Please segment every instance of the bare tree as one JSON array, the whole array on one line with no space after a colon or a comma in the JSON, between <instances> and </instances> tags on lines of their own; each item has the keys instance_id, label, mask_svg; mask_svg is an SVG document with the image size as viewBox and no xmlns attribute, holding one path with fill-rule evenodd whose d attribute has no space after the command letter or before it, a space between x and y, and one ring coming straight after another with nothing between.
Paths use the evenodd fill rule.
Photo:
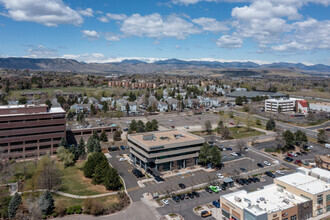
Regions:
<instances>
[{"instance_id":1,"label":"bare tree","mask_svg":"<svg viewBox=\"0 0 330 220\"><path fill-rule=\"evenodd\" d=\"M55 162L51 159L49 155L45 155L39 162L36 171L36 175L38 186L42 189L55 190L59 189L61 185L61 176L60 171Z\"/></svg>"},{"instance_id":2,"label":"bare tree","mask_svg":"<svg viewBox=\"0 0 330 220\"><path fill-rule=\"evenodd\" d=\"M236 146L239 150L240 153L242 153L244 149L245 145L246 147L246 142L241 139L238 139L236 142Z\"/></svg>"}]
</instances>

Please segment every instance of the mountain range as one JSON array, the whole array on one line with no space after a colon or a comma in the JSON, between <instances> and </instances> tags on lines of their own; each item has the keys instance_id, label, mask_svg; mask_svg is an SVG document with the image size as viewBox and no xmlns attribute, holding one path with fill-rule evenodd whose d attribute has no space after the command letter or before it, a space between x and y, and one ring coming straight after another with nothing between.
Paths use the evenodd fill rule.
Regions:
<instances>
[{"instance_id":1,"label":"mountain range","mask_svg":"<svg viewBox=\"0 0 330 220\"><path fill-rule=\"evenodd\" d=\"M320 75L329 76L330 72L330 67L322 64L312 65L307 65L300 63L293 63L279 62L268 64L259 64L252 62L229 62L207 61L188 61L177 59L173 59L161 60L150 63L135 59L127 59L120 62L102 63L86 63L71 59L53 58L49 59L45 58L0 58L0 69L26 69L44 71L61 71L85 73L99 73L103 74L110 73L126 73L130 74L135 73L157 73L166 71L167 72L173 70L193 70L193 72L200 70L206 71L209 70L221 70L225 71L242 70L278 70L283 69L309 75Z\"/></svg>"}]
</instances>

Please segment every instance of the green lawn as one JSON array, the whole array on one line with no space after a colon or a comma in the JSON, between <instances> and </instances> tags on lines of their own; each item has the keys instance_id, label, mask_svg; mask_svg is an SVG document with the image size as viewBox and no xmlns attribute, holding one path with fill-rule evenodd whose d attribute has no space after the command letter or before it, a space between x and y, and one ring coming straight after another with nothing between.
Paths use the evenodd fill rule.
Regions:
<instances>
[{"instance_id":1,"label":"green lawn","mask_svg":"<svg viewBox=\"0 0 330 220\"><path fill-rule=\"evenodd\" d=\"M246 127L237 127L239 128L234 127L230 127L229 129L231 133L233 138L236 139L249 137L261 135L266 134L263 132L257 131L252 129L251 128L249 132Z\"/></svg>"},{"instance_id":2,"label":"green lawn","mask_svg":"<svg viewBox=\"0 0 330 220\"><path fill-rule=\"evenodd\" d=\"M91 179L84 177L82 169L82 162L78 162L75 166L64 168L62 164L58 163L63 175L62 180L62 186L60 190L61 191L75 195L86 196L99 194L108 193L111 191L106 190L104 186L100 185L94 185L91 183Z\"/></svg>"}]
</instances>

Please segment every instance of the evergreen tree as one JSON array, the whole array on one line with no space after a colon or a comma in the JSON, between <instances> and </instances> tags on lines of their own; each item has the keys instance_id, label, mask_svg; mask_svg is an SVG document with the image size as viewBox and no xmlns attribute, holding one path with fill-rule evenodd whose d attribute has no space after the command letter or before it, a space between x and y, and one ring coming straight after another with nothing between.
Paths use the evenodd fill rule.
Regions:
<instances>
[{"instance_id":1,"label":"evergreen tree","mask_svg":"<svg viewBox=\"0 0 330 220\"><path fill-rule=\"evenodd\" d=\"M214 146L209 150L210 160L210 161L213 165L214 166L219 166L221 163L221 153L218 147Z\"/></svg>"},{"instance_id":2,"label":"evergreen tree","mask_svg":"<svg viewBox=\"0 0 330 220\"><path fill-rule=\"evenodd\" d=\"M199 157L199 161L203 164L207 164L209 161L209 148L210 148L208 144L206 143L204 143L200 150Z\"/></svg>"},{"instance_id":3,"label":"evergreen tree","mask_svg":"<svg viewBox=\"0 0 330 220\"><path fill-rule=\"evenodd\" d=\"M118 130L116 130L113 136L113 140L116 141L120 141L121 139L121 132Z\"/></svg>"},{"instance_id":4,"label":"evergreen tree","mask_svg":"<svg viewBox=\"0 0 330 220\"><path fill-rule=\"evenodd\" d=\"M267 121L266 126L266 130L275 130L276 128L276 124L274 120L272 119L271 119Z\"/></svg>"},{"instance_id":5,"label":"evergreen tree","mask_svg":"<svg viewBox=\"0 0 330 220\"><path fill-rule=\"evenodd\" d=\"M116 170L110 167L110 169L107 169L104 180L104 183L103 183L107 190L117 190L121 188L122 186L119 175L118 174Z\"/></svg>"},{"instance_id":6,"label":"evergreen tree","mask_svg":"<svg viewBox=\"0 0 330 220\"><path fill-rule=\"evenodd\" d=\"M101 152L102 151L101 147L100 142L98 139L94 139L93 143L94 141L93 146L94 144L93 152Z\"/></svg>"},{"instance_id":7,"label":"evergreen tree","mask_svg":"<svg viewBox=\"0 0 330 220\"><path fill-rule=\"evenodd\" d=\"M90 153L94 151L94 141L93 136L90 136L87 142L87 153Z\"/></svg>"},{"instance_id":8,"label":"evergreen tree","mask_svg":"<svg viewBox=\"0 0 330 220\"><path fill-rule=\"evenodd\" d=\"M108 140L106 132L103 130L100 136L100 140L104 142L107 142Z\"/></svg>"},{"instance_id":9,"label":"evergreen tree","mask_svg":"<svg viewBox=\"0 0 330 220\"><path fill-rule=\"evenodd\" d=\"M325 143L327 139L327 135L324 129L321 129L318 133L317 138L318 142L323 143Z\"/></svg>"},{"instance_id":10,"label":"evergreen tree","mask_svg":"<svg viewBox=\"0 0 330 220\"><path fill-rule=\"evenodd\" d=\"M63 136L62 139L61 139L59 144L58 145L58 146L62 146L67 149L69 148L69 146L65 138Z\"/></svg>"},{"instance_id":11,"label":"evergreen tree","mask_svg":"<svg viewBox=\"0 0 330 220\"><path fill-rule=\"evenodd\" d=\"M242 105L243 103L243 98L240 96L238 96L235 100L236 105Z\"/></svg>"},{"instance_id":12,"label":"evergreen tree","mask_svg":"<svg viewBox=\"0 0 330 220\"><path fill-rule=\"evenodd\" d=\"M74 156L74 162L75 162L79 159L80 153L78 148L79 147L73 144L70 146L70 151L69 149L70 153L72 153Z\"/></svg>"},{"instance_id":13,"label":"evergreen tree","mask_svg":"<svg viewBox=\"0 0 330 220\"><path fill-rule=\"evenodd\" d=\"M101 140L100 139L98 135L97 131L94 131L93 133L93 137L92 135L93 139Z\"/></svg>"},{"instance_id":14,"label":"evergreen tree","mask_svg":"<svg viewBox=\"0 0 330 220\"><path fill-rule=\"evenodd\" d=\"M19 206L22 202L22 199L20 194L16 193L15 194L11 199L9 203L8 210L9 218L14 218L16 214L16 212Z\"/></svg>"},{"instance_id":15,"label":"evergreen tree","mask_svg":"<svg viewBox=\"0 0 330 220\"><path fill-rule=\"evenodd\" d=\"M289 130L287 130L283 133L283 137L286 143L287 148L288 147L292 147L294 145L295 137L293 133Z\"/></svg>"},{"instance_id":16,"label":"evergreen tree","mask_svg":"<svg viewBox=\"0 0 330 220\"><path fill-rule=\"evenodd\" d=\"M153 127L151 122L149 120L146 124L146 129L144 129L148 132L153 131Z\"/></svg>"},{"instance_id":17,"label":"evergreen tree","mask_svg":"<svg viewBox=\"0 0 330 220\"><path fill-rule=\"evenodd\" d=\"M109 163L106 161L104 160L97 164L97 165L94 170L94 172L92 180L93 184L102 184L104 182L104 178L108 169L110 169Z\"/></svg>"},{"instance_id":18,"label":"evergreen tree","mask_svg":"<svg viewBox=\"0 0 330 220\"><path fill-rule=\"evenodd\" d=\"M85 154L86 154L85 147L85 143L82 137L81 138L80 140L77 149L78 147L79 156L81 156Z\"/></svg>"},{"instance_id":19,"label":"evergreen tree","mask_svg":"<svg viewBox=\"0 0 330 220\"><path fill-rule=\"evenodd\" d=\"M299 146L303 143L307 143L308 141L308 139L304 131L303 133L301 130L298 130L295 134L295 143Z\"/></svg>"},{"instance_id":20,"label":"evergreen tree","mask_svg":"<svg viewBox=\"0 0 330 220\"><path fill-rule=\"evenodd\" d=\"M151 121L152 125L152 129L153 131L157 131L158 129L158 121L155 119L154 119Z\"/></svg>"},{"instance_id":21,"label":"evergreen tree","mask_svg":"<svg viewBox=\"0 0 330 220\"><path fill-rule=\"evenodd\" d=\"M136 120L132 120L129 126L129 130L133 131L137 131L137 124Z\"/></svg>"},{"instance_id":22,"label":"evergreen tree","mask_svg":"<svg viewBox=\"0 0 330 220\"><path fill-rule=\"evenodd\" d=\"M145 126L143 122L144 121L139 120L137 123L137 128L136 132L139 133L145 132Z\"/></svg>"},{"instance_id":23,"label":"evergreen tree","mask_svg":"<svg viewBox=\"0 0 330 220\"><path fill-rule=\"evenodd\" d=\"M54 204L54 200L51 193L48 190L42 194L39 200L39 204L41 213L44 215L48 215L52 214L53 211L55 207Z\"/></svg>"},{"instance_id":24,"label":"evergreen tree","mask_svg":"<svg viewBox=\"0 0 330 220\"><path fill-rule=\"evenodd\" d=\"M92 178L94 174L96 166L103 161L106 161L107 163L107 160L103 153L97 152L93 152L88 158L85 164L84 165L83 169L84 173L84 176L88 178Z\"/></svg>"}]
</instances>

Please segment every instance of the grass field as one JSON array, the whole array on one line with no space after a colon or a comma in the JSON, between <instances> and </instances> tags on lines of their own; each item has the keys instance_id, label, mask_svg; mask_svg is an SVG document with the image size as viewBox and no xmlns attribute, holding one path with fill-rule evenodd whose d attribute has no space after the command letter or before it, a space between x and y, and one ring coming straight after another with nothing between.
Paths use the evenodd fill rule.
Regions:
<instances>
[{"instance_id":1,"label":"grass field","mask_svg":"<svg viewBox=\"0 0 330 220\"><path fill-rule=\"evenodd\" d=\"M101 194L105 193L109 193L111 191L106 190L104 186L102 185L94 185L91 183L91 179L84 177L82 169L82 162L78 162L75 166L64 168L62 164L58 163L63 175L62 180L62 186L60 190L61 191L72 194L76 195L85 196Z\"/></svg>"},{"instance_id":2,"label":"grass field","mask_svg":"<svg viewBox=\"0 0 330 220\"><path fill-rule=\"evenodd\" d=\"M312 90L308 91L304 91L292 92L287 92L285 91L284 93L291 95L304 96L311 97L324 98L329 99L330 95L330 93L328 92L323 92L316 90Z\"/></svg>"},{"instance_id":3,"label":"grass field","mask_svg":"<svg viewBox=\"0 0 330 220\"><path fill-rule=\"evenodd\" d=\"M231 133L233 138L236 139L249 137L261 135L266 134L263 132L257 131L253 129L250 129L250 131L248 131L248 128L244 127L237 127L239 128L234 127L230 127L229 129Z\"/></svg>"}]
</instances>

